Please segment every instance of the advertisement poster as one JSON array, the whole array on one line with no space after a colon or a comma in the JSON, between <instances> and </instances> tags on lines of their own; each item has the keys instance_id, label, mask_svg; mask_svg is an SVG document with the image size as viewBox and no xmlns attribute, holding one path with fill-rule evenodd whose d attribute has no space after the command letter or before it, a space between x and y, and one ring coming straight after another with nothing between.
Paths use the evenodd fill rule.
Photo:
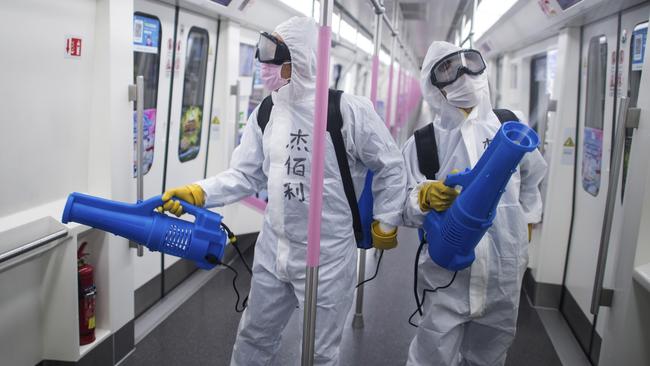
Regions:
<instances>
[{"instance_id":1,"label":"advertisement poster","mask_svg":"<svg viewBox=\"0 0 650 366\"><path fill-rule=\"evenodd\" d=\"M160 33L160 25L159 20L139 15L134 15L133 45L136 52L151 53L156 54L158 53L158 49Z\"/></svg>"},{"instance_id":2,"label":"advertisement poster","mask_svg":"<svg viewBox=\"0 0 650 366\"><path fill-rule=\"evenodd\" d=\"M185 162L193 159L198 155L200 148L202 113L200 106L189 106L183 108L180 126L179 151L178 152L180 161Z\"/></svg>"},{"instance_id":3,"label":"advertisement poster","mask_svg":"<svg viewBox=\"0 0 650 366\"><path fill-rule=\"evenodd\" d=\"M601 170L603 143L603 130L595 128L585 127L584 134L582 169L582 184L585 191L594 196L597 196L599 192L601 177Z\"/></svg>"},{"instance_id":4,"label":"advertisement poster","mask_svg":"<svg viewBox=\"0 0 650 366\"><path fill-rule=\"evenodd\" d=\"M631 69L633 71L641 71L643 66L647 35L648 27L638 29L634 30L632 38L632 42Z\"/></svg>"},{"instance_id":5,"label":"advertisement poster","mask_svg":"<svg viewBox=\"0 0 650 366\"><path fill-rule=\"evenodd\" d=\"M156 120L156 108L144 110L143 117L143 163L143 175L147 174L152 166L154 155L155 132ZM137 175L137 116L136 112L133 112L134 130L133 128L134 134L133 176L136 177Z\"/></svg>"}]
</instances>

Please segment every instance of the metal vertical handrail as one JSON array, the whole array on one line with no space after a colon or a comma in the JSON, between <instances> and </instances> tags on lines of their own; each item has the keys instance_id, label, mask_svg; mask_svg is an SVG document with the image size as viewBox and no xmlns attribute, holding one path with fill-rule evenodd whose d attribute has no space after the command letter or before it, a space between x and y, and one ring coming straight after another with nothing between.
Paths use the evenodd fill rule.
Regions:
<instances>
[{"instance_id":1,"label":"metal vertical handrail","mask_svg":"<svg viewBox=\"0 0 650 366\"><path fill-rule=\"evenodd\" d=\"M321 5L321 12L318 39L316 89L315 98L312 152L312 162L310 182L310 201L309 206L306 272L301 365L310 366L314 365L315 339L315 334L317 310L318 276L320 249L321 219L322 209L325 153L329 78L329 65L331 42L331 25L333 5L333 0L322 0Z\"/></svg>"},{"instance_id":2,"label":"metal vertical handrail","mask_svg":"<svg viewBox=\"0 0 650 366\"><path fill-rule=\"evenodd\" d=\"M240 102L241 97L240 93L241 87L240 80L238 79L235 84L231 85L230 90L230 95L235 97L235 107L234 105L235 111L234 128L233 145L233 149L230 150L229 162L234 150L237 146L237 140L239 136L240 112L241 107Z\"/></svg>"},{"instance_id":3,"label":"metal vertical handrail","mask_svg":"<svg viewBox=\"0 0 650 366\"><path fill-rule=\"evenodd\" d=\"M371 91L371 103L376 110L377 94L379 54L381 49L381 34L384 10L383 1L377 0L372 0L376 16L375 19L375 31L373 36L374 46L374 51L372 59ZM359 286L356 290L355 311L352 324L353 328L364 328L363 314L364 286ZM366 249L358 249L358 264L357 283L363 283L365 279Z\"/></svg>"},{"instance_id":4,"label":"metal vertical handrail","mask_svg":"<svg viewBox=\"0 0 650 366\"><path fill-rule=\"evenodd\" d=\"M592 298L590 312L595 315L597 314L601 303L601 299L603 292L603 285L613 221L617 198L617 191L625 141L625 133L629 101L628 97L621 97L619 100L619 111L616 126L616 131L613 149L612 160L610 164L610 170L606 200L605 214L603 220L600 243L597 262L596 273L592 294Z\"/></svg>"},{"instance_id":5,"label":"metal vertical handrail","mask_svg":"<svg viewBox=\"0 0 650 366\"><path fill-rule=\"evenodd\" d=\"M136 122L137 126L136 137L136 185L137 189L136 196L138 202L142 201L144 193L143 182L144 178L143 169L143 147L144 113L144 78L141 74L136 77ZM137 248L137 256L140 257L144 256L143 246L138 243Z\"/></svg>"}]
</instances>

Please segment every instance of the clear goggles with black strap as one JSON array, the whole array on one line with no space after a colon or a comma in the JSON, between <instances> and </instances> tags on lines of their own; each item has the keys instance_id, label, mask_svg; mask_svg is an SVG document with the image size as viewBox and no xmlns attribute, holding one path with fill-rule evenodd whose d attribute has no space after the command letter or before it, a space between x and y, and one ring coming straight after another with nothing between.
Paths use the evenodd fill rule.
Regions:
<instances>
[{"instance_id":1,"label":"clear goggles with black strap","mask_svg":"<svg viewBox=\"0 0 650 366\"><path fill-rule=\"evenodd\" d=\"M256 53L256 57L260 62L278 65L291 61L290 53L286 44L267 32L261 32L259 39Z\"/></svg>"},{"instance_id":2,"label":"clear goggles with black strap","mask_svg":"<svg viewBox=\"0 0 650 366\"><path fill-rule=\"evenodd\" d=\"M483 73L486 69L486 65L479 51L471 49L465 49L449 54L434 64L430 74L431 83L438 88L442 88L454 82L464 74L473 75L478 75Z\"/></svg>"}]
</instances>

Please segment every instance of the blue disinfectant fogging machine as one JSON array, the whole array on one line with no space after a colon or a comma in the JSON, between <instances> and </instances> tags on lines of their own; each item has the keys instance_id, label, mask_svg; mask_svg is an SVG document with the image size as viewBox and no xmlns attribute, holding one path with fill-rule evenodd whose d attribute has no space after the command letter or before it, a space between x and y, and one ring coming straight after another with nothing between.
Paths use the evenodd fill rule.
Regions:
<instances>
[{"instance_id":1,"label":"blue disinfectant fogging machine","mask_svg":"<svg viewBox=\"0 0 650 366\"><path fill-rule=\"evenodd\" d=\"M71 193L68 198L62 217L62 223L75 222L103 230L128 239L143 245L152 251L156 251L193 261L199 268L210 269L221 262L228 236L222 227L222 216L206 209L197 207L178 199L185 211L195 217L195 221L191 222L168 216L155 210L163 204L161 196L156 196L136 204L130 204L108 200L79 193Z\"/></svg>"},{"instance_id":2,"label":"blue disinfectant fogging machine","mask_svg":"<svg viewBox=\"0 0 650 366\"><path fill-rule=\"evenodd\" d=\"M492 226L496 213L496 208L509 180L526 153L533 151L539 145L539 138L535 131L520 122L511 121L503 124L473 169L447 176L444 184L451 187L462 186L461 193L448 210L441 212L432 211L427 214L423 226L427 236L429 255L436 264L451 271L458 271L471 265L475 258L474 250L488 229Z\"/></svg>"}]
</instances>

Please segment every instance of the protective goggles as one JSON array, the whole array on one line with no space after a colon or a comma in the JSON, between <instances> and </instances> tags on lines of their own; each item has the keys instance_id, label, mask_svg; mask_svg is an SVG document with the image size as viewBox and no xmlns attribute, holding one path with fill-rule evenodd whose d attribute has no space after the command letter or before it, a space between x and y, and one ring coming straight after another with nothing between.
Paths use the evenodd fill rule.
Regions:
<instances>
[{"instance_id":1,"label":"protective goggles","mask_svg":"<svg viewBox=\"0 0 650 366\"><path fill-rule=\"evenodd\" d=\"M438 88L442 88L454 82L464 74L475 75L481 74L486 70L486 65L481 55L478 51L471 49L465 49L449 54L434 64L430 74L431 83Z\"/></svg>"},{"instance_id":2,"label":"protective goggles","mask_svg":"<svg viewBox=\"0 0 650 366\"><path fill-rule=\"evenodd\" d=\"M256 53L256 57L260 62L273 64L277 65L281 65L286 62L291 61L290 53L286 44L278 40L277 38L266 32L261 32Z\"/></svg>"}]
</instances>

